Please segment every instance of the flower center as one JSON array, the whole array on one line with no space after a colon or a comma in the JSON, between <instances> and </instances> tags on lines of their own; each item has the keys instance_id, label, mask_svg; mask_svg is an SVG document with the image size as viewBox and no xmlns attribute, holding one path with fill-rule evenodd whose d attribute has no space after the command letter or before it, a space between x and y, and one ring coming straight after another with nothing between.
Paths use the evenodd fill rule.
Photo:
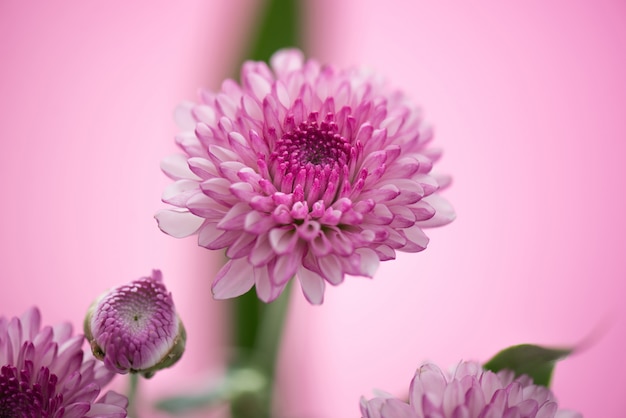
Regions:
<instances>
[{"instance_id":1,"label":"flower center","mask_svg":"<svg viewBox=\"0 0 626 418\"><path fill-rule=\"evenodd\" d=\"M1 368L0 373L0 418L27 417L52 417L62 403L62 398L60 394L55 394L55 389L57 378L55 374L49 374L48 368L43 368L37 381L34 385L29 381L32 370L25 370L20 373L14 366L6 365Z\"/></svg>"},{"instance_id":2,"label":"flower center","mask_svg":"<svg viewBox=\"0 0 626 418\"><path fill-rule=\"evenodd\" d=\"M338 133L338 128L331 113L320 125L316 120L316 114L310 114L309 121L304 122L285 133L275 144L275 148L269 158L270 173L273 177L275 186L283 193L292 193L301 188L302 198L311 203L324 198L333 199L337 191L338 187L347 175L350 162L355 152L355 147Z\"/></svg>"}]
</instances>

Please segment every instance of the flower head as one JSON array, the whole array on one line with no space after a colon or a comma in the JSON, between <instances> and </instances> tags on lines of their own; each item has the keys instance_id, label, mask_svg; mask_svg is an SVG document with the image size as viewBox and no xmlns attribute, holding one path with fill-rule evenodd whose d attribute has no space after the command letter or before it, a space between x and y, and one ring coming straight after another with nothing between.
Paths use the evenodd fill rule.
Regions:
<instances>
[{"instance_id":1,"label":"flower head","mask_svg":"<svg viewBox=\"0 0 626 418\"><path fill-rule=\"evenodd\" d=\"M460 363L453 374L443 373L438 367L432 364L426 364L420 367L411 383L409 393L409 403L385 395L369 400L362 398L360 407L363 418L498 418L583 418L577 413L558 409L558 404L551 391L546 387L534 385L531 379L526 376L515 378L514 373L508 370L495 373L483 369L478 363L470 362Z\"/></svg>"},{"instance_id":2,"label":"flower head","mask_svg":"<svg viewBox=\"0 0 626 418\"><path fill-rule=\"evenodd\" d=\"M96 357L102 360L108 369L117 373L140 372L147 377L152 376L155 371L172 365L179 360L184 351L186 336L183 325L176 312L172 298L162 282L162 273L158 270L154 270L151 276L141 278L107 292L92 304L85 319L85 334Z\"/></svg>"},{"instance_id":3,"label":"flower head","mask_svg":"<svg viewBox=\"0 0 626 418\"><path fill-rule=\"evenodd\" d=\"M127 398L111 391L98 398L101 388L110 382L114 375L81 349L85 338L81 335L72 336L72 326L66 323L54 327L46 326L41 328L41 316L39 310L33 307L20 316L9 319L0 316L0 417L58 417L71 418L94 417L126 417Z\"/></svg>"},{"instance_id":4,"label":"flower head","mask_svg":"<svg viewBox=\"0 0 626 418\"><path fill-rule=\"evenodd\" d=\"M305 59L299 50L282 50L273 55L269 66L261 62L244 63L240 84L227 79L218 93L202 92L200 103L185 103L176 110L177 120L184 130L176 139L185 154L172 156L162 162L163 172L176 181L163 193L163 201L177 207L156 213L159 228L176 238L198 233L198 245L214 250L225 249L230 260L219 272L213 284L213 295L218 299L234 297L247 292L255 284L258 296L264 301L274 300L293 276L298 278L307 299L312 303L322 303L326 282L337 286L346 274L372 277L380 261L394 259L396 251L417 252L426 248L428 240L421 228L446 224L454 218L453 209L436 193L447 181L430 174L440 152L426 147L432 136L422 123L420 113L400 92L391 90L380 80L361 70L341 70Z\"/></svg>"}]
</instances>

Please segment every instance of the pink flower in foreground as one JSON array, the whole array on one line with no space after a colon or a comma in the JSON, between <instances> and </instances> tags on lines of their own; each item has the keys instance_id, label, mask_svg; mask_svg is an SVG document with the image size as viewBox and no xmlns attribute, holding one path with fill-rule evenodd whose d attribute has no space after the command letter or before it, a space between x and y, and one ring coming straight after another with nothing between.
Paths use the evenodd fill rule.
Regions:
<instances>
[{"instance_id":1,"label":"pink flower in foreground","mask_svg":"<svg viewBox=\"0 0 626 418\"><path fill-rule=\"evenodd\" d=\"M38 308L31 308L19 318L15 317L9 320L0 316L0 417L56 417L71 418L94 417L126 417L127 398L111 391L97 399L102 387L109 383L114 375L81 349L84 339L82 335L72 336L72 328L70 324L62 324L53 328L48 326L41 328L41 317Z\"/></svg>"},{"instance_id":2,"label":"pink flower in foreground","mask_svg":"<svg viewBox=\"0 0 626 418\"><path fill-rule=\"evenodd\" d=\"M396 251L415 252L425 249L429 240L421 229L449 223L454 217L453 209L436 192L448 182L429 173L440 152L425 147L433 135L422 125L420 113L402 93L391 90L377 78L361 70L341 70L305 59L299 50L282 50L273 55L269 66L261 62L244 63L240 84L227 79L218 93L202 92L200 103L185 103L176 110L177 121L184 131L175 139L186 155L173 155L162 162L163 171L175 181L163 194L163 201L178 208L159 211L156 216L160 229L176 238L198 233L198 245L214 250L224 249L230 259L218 274L213 284L214 297L220 299L241 295L256 285L257 295L264 301L274 300L293 276L297 277L308 300L316 305L322 302L326 282L335 285L343 282L345 274L372 277L381 261L393 259Z\"/></svg>"},{"instance_id":3,"label":"pink flower in foreground","mask_svg":"<svg viewBox=\"0 0 626 418\"><path fill-rule=\"evenodd\" d=\"M150 377L158 370L171 366L180 359L185 349L186 333L183 325L176 312L171 294L162 282L162 273L158 270L154 270L151 276L140 278L130 283L113 289L103 295L92 304L85 319L85 334L95 356L103 361L108 369L117 373L140 372L146 377Z\"/></svg>"},{"instance_id":4,"label":"pink flower in foreground","mask_svg":"<svg viewBox=\"0 0 626 418\"><path fill-rule=\"evenodd\" d=\"M477 362L462 362L453 374L444 373L434 364L425 364L417 372L410 386L408 403L390 396L383 396L368 400L362 398L360 407L363 418L583 418L577 413L558 409L558 404L551 391L546 387L534 385L531 379L526 376L515 378L512 371L503 371L495 373L483 369Z\"/></svg>"}]
</instances>

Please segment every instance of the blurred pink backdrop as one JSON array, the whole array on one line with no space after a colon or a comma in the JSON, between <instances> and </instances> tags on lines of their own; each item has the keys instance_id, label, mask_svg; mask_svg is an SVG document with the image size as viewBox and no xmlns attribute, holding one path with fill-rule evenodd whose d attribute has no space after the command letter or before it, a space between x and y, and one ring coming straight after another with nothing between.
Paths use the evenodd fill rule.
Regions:
<instances>
[{"instance_id":1,"label":"blurred pink backdrop","mask_svg":"<svg viewBox=\"0 0 626 418\"><path fill-rule=\"evenodd\" d=\"M357 417L359 396L371 396L374 387L402 395L420 363L429 359L447 368L462 359L486 360L501 348L523 342L560 345L576 344L590 335L597 335L591 347L557 365L553 386L562 406L579 410L587 417L621 417L626 409L623 353L626 340L625 182L626 173L626 6L622 1L478 2L451 5L403 1L318 0L306 6L309 55L339 65L367 65L382 73L421 104L436 133L435 144L446 149L438 170L454 175L454 184L446 193L459 215L452 225L428 232L432 243L427 251L382 264L374 281L352 277L339 287L327 289L324 306L310 307L296 288L281 357L279 418ZM194 239L177 240L160 233L152 217L168 179L158 169L160 158L174 151L172 110L180 100L195 99L198 86L217 88L241 54L260 4L254 1L173 3L160 1L90 3L76 0L57 3L0 1L0 188L4 194L0 215L1 280L0 315L17 315L34 303L41 307L46 323L71 320L79 330L85 309L101 291L161 268L189 332L189 350L176 367L160 373L142 387L147 400L198 385L205 375L224 367L224 304L211 300L209 288L219 255L197 248ZM142 417L158 416L147 409Z\"/></svg>"}]
</instances>

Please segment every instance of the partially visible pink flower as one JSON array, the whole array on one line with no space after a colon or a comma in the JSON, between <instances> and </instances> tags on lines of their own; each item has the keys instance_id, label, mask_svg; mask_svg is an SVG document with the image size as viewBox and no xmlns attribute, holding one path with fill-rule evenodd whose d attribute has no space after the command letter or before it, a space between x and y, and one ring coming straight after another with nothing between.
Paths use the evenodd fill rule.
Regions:
<instances>
[{"instance_id":1,"label":"partially visible pink flower","mask_svg":"<svg viewBox=\"0 0 626 418\"><path fill-rule=\"evenodd\" d=\"M380 396L370 400L361 399L360 409L363 418L583 418L579 413L558 409L557 400L548 388L533 384L531 379L526 376L515 378L514 373L510 371L493 372L485 370L476 362L462 362L452 374L443 372L434 364L426 364L420 367L411 383L409 391L409 403L389 396Z\"/></svg>"},{"instance_id":2,"label":"partially visible pink flower","mask_svg":"<svg viewBox=\"0 0 626 418\"><path fill-rule=\"evenodd\" d=\"M72 326L66 323L53 327L41 327L41 316L38 308L31 308L20 317L6 318L0 316L0 417L59 417L68 418L101 417L119 418L126 417L127 398L111 391L98 398L102 387L109 383L114 375L81 349L84 339L82 335L72 336Z\"/></svg>"},{"instance_id":3,"label":"partially visible pink flower","mask_svg":"<svg viewBox=\"0 0 626 418\"><path fill-rule=\"evenodd\" d=\"M156 213L159 228L177 238L198 233L198 245L214 250L224 249L230 259L218 274L213 284L213 296L220 299L238 296L255 287L260 300L271 301L277 297L292 277L298 277L305 296L312 304L322 303L326 283L336 285L342 282L346 274L372 277L380 262L395 258L396 251L415 252L425 250L428 240L422 228L444 225L455 217L451 206L436 193L449 182L445 177L435 177L430 171L441 152L426 146L433 136L422 122L420 111L400 92L392 90L377 77L359 69L343 70L308 60L297 50L282 50L272 56L269 66L262 62L245 62L240 83L227 79L218 93L202 92L199 103L185 103L176 110L176 118L183 131L176 139L185 154L171 156L162 162L162 170L175 181L163 194L163 201L176 207Z\"/></svg>"},{"instance_id":4,"label":"partially visible pink flower","mask_svg":"<svg viewBox=\"0 0 626 418\"><path fill-rule=\"evenodd\" d=\"M171 366L180 359L185 349L186 333L183 324L177 314L171 294L162 282L162 272L154 269L151 276L143 277L108 291L95 301L89 309L84 323L86 336L96 357L104 361L105 366L111 371L124 374L140 372L146 377L150 377L158 370Z\"/></svg>"}]
</instances>

